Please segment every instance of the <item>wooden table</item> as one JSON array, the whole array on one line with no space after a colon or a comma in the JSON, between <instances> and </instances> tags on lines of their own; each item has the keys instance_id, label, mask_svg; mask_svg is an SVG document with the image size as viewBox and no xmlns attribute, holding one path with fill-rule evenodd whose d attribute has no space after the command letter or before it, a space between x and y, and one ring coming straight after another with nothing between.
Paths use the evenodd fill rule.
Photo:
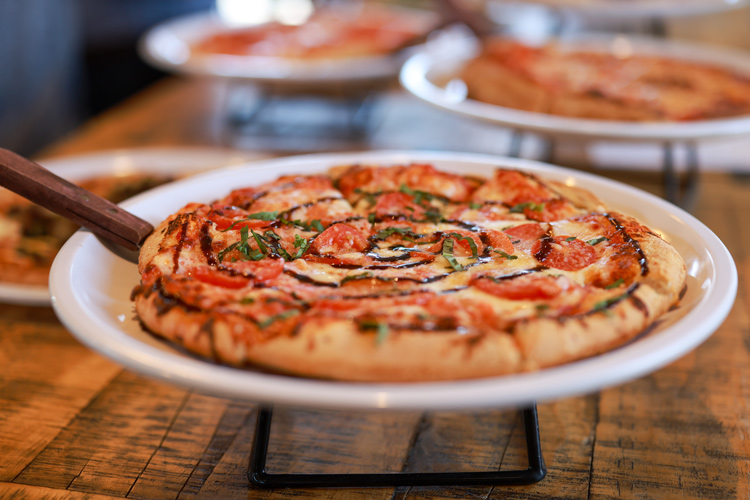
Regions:
<instances>
[{"instance_id":1,"label":"wooden table","mask_svg":"<svg viewBox=\"0 0 750 500\"><path fill-rule=\"evenodd\" d=\"M609 498L748 498L750 494L750 324L748 320L749 281L741 278L738 299L727 320L705 344L662 370L619 387L538 405L542 448L548 472L545 480L529 486L413 487L353 489L263 490L250 485L246 475L258 407L251 402L213 397L135 375L83 346L60 324L50 308L0 305L0 498L98 499L103 498L540 498L592 499ZM525 449L522 423L517 411L428 412L342 411L278 408L275 413L269 464L274 472L364 472L505 470L525 463ZM43 156L70 155L105 149L150 146L220 145L227 135L216 107L226 89L212 81L168 79L94 120L46 151ZM704 172L694 214L722 238L735 258L741 276L748 276L750 237L746 222L750 209L750 177ZM436 134L465 135L464 150L489 148L499 131L442 115L396 94L383 107L384 115L430 113L430 125L405 139L404 132L415 127L397 120L371 134L368 144L352 144L352 150L367 147L405 147L404 140L414 140L413 148L435 148ZM598 171L659 194L661 186L659 173Z\"/></svg>"}]
</instances>

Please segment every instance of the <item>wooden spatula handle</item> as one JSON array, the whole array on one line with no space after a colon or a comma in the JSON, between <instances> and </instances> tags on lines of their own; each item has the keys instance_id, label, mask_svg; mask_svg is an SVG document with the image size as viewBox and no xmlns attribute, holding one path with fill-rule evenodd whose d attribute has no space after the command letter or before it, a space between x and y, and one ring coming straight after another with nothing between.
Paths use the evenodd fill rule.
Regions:
<instances>
[{"instance_id":1,"label":"wooden spatula handle","mask_svg":"<svg viewBox=\"0 0 750 500\"><path fill-rule=\"evenodd\" d=\"M131 250L137 250L154 228L150 223L126 211L115 204L59 177L40 165L11 151L0 148L0 185L47 209L64 217L108 240Z\"/></svg>"}]
</instances>

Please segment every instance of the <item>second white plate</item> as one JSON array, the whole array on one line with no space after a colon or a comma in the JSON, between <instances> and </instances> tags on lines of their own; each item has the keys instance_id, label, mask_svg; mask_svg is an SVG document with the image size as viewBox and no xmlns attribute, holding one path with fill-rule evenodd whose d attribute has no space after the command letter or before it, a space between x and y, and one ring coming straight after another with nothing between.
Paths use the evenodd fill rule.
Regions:
<instances>
[{"instance_id":1,"label":"second white plate","mask_svg":"<svg viewBox=\"0 0 750 500\"><path fill-rule=\"evenodd\" d=\"M737 136L750 133L750 116L688 122L631 122L573 118L507 108L469 99L458 77L460 70L478 51L476 41L465 40L450 47L443 45L427 46L407 60L400 73L400 81L404 88L418 98L451 113L488 122L557 137L572 137L597 140L679 141ZM564 46L579 50L600 52L627 49L633 53L667 57L722 66L750 77L750 59L744 53L696 44L670 42L643 37L600 35L580 35L560 41Z\"/></svg>"}]
</instances>

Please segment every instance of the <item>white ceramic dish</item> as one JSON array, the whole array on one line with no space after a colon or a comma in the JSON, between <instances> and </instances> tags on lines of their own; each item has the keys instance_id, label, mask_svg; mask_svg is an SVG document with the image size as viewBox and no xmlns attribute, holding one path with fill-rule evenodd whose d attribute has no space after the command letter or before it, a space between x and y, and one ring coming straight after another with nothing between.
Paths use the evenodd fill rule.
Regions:
<instances>
[{"instance_id":1,"label":"white ceramic dish","mask_svg":"<svg viewBox=\"0 0 750 500\"><path fill-rule=\"evenodd\" d=\"M747 5L746 0L629 0L625 2L620 0L511 0L487 0L487 8L491 9L493 4L524 3L542 5L552 8L575 13L589 17L605 18L609 19L664 18L692 16L710 14L739 8Z\"/></svg>"},{"instance_id":2,"label":"white ceramic dish","mask_svg":"<svg viewBox=\"0 0 750 500\"><path fill-rule=\"evenodd\" d=\"M465 87L457 76L465 63L478 52L477 44L471 39L462 44L454 44L452 48L427 46L407 60L400 73L401 84L410 93L426 102L452 113L492 123L559 137L573 137L598 140L679 141L726 137L750 133L750 116L688 122L670 122L656 123L613 121L573 118L513 109L467 99ZM563 45L572 49L655 55L719 65L750 76L750 60L745 53L701 45L671 42L642 37L599 35L580 35L560 40Z\"/></svg>"},{"instance_id":3,"label":"white ceramic dish","mask_svg":"<svg viewBox=\"0 0 750 500\"><path fill-rule=\"evenodd\" d=\"M81 180L98 175L125 175L145 171L156 173L175 175L185 175L220 167L244 163L258 156L248 153L222 149L204 148L144 148L106 151L80 155L39 160L39 163L61 177L71 181ZM47 286L24 285L0 282L0 302L27 305L46 306L50 305L50 294Z\"/></svg>"},{"instance_id":4,"label":"white ceramic dish","mask_svg":"<svg viewBox=\"0 0 750 500\"><path fill-rule=\"evenodd\" d=\"M373 152L369 153L314 155L282 158L203 174L153 190L123 203L124 208L155 224L190 201L210 202L238 186L265 182L285 173L311 173L324 171L333 165L361 162L389 164L413 161L431 163L447 171L487 175L498 165L518 168L593 190L614 208L633 214L663 233L686 259L689 275L688 290L681 307L671 313L652 331L627 345L600 356L538 372L458 382L386 384L347 383L296 378L225 367L188 356L145 333L135 319L129 294L140 279L135 265L112 254L89 232L79 231L66 244L54 262L50 282L53 307L63 323L82 342L135 372L210 394L270 403L338 408L448 409L515 406L593 391L624 382L653 371L689 352L713 333L727 316L736 296L737 274L732 258L720 240L693 216L658 198L625 185L583 173L530 161L471 154L415 152Z\"/></svg>"},{"instance_id":5,"label":"white ceramic dish","mask_svg":"<svg viewBox=\"0 0 750 500\"><path fill-rule=\"evenodd\" d=\"M209 12L180 17L160 24L148 31L140 40L139 51L142 58L156 67L166 71L183 74L242 79L259 83L271 83L275 85L316 86L334 83L358 83L396 77L409 51L405 50L394 54L368 57L304 61L272 57L245 56L216 54L212 55L196 55L190 49L195 43L215 33L235 28L215 12ZM409 10L409 15L414 15L425 27L426 31L438 21L433 13Z\"/></svg>"}]
</instances>

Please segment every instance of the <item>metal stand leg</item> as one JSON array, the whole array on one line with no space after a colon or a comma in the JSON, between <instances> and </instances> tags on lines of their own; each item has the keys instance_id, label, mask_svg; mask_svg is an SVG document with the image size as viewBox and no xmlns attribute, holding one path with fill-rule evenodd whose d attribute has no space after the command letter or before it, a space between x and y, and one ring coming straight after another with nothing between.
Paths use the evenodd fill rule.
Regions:
<instances>
[{"instance_id":1,"label":"metal stand leg","mask_svg":"<svg viewBox=\"0 0 750 500\"><path fill-rule=\"evenodd\" d=\"M670 143L665 143L663 147L663 173L664 195L667 200L687 210L693 206L697 198L699 181L699 163L696 144L692 142L685 144L686 150L686 172L684 178L681 179L675 168L674 153L674 144Z\"/></svg>"},{"instance_id":2,"label":"metal stand leg","mask_svg":"<svg viewBox=\"0 0 750 500\"><path fill-rule=\"evenodd\" d=\"M535 405L522 411L526 437L529 467L523 470L474 472L415 473L331 474L297 474L283 473L275 474L266 472L266 460L269 443L272 411L270 407L260 407L248 476L251 482L257 486L268 488L350 487L382 487L455 485L459 486L478 485L528 485L542 480L546 474L546 469L542 455L539 434L538 413Z\"/></svg>"}]
</instances>

